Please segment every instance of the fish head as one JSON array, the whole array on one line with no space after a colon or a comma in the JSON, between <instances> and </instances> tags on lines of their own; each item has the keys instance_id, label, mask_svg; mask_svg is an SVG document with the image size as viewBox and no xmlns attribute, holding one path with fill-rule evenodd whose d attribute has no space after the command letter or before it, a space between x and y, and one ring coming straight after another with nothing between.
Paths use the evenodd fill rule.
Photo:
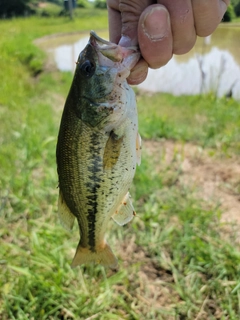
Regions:
<instances>
[{"instance_id":1,"label":"fish head","mask_svg":"<svg viewBox=\"0 0 240 320\"><path fill-rule=\"evenodd\" d=\"M126 80L130 72L130 71L137 62L140 56L139 50L135 47L125 48L100 38L92 30L88 44L80 54L76 64L76 68L71 90L70 93L75 110L76 115L84 122L88 125L94 127L99 124L105 119L113 113L115 104L114 104L121 95L118 91L123 83L127 84Z\"/></svg>"}]
</instances>

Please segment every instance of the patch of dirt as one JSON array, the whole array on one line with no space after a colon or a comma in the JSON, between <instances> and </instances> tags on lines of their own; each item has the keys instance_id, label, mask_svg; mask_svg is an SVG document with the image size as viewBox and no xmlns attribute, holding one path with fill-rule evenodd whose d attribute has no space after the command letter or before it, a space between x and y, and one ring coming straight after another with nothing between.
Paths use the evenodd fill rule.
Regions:
<instances>
[{"instance_id":1,"label":"patch of dirt","mask_svg":"<svg viewBox=\"0 0 240 320\"><path fill-rule=\"evenodd\" d=\"M127 290L126 285L114 285L116 291L117 291L128 300L130 304L138 305L135 311L141 315L146 314L154 309L160 309L167 314L166 318L164 317L161 319L174 320L173 309L175 305L183 303L177 292L173 289L174 277L171 271L167 267L165 268L160 267L148 254L143 248L135 243L135 234L131 238L122 243L118 251L123 261L123 268L130 270L133 268L129 273L128 279L129 283L129 287ZM168 259L167 256L164 258Z\"/></svg>"},{"instance_id":2,"label":"patch of dirt","mask_svg":"<svg viewBox=\"0 0 240 320\"><path fill-rule=\"evenodd\" d=\"M179 182L183 185L193 188L197 195L205 200L220 206L222 213L222 217L221 218L223 222L234 222L240 225L240 195L239 191L240 185L240 158L236 156L229 158L223 158L216 154L211 150L205 150L198 146L188 143L180 144L182 143L165 140L161 141L155 141L149 140L143 142L143 148L147 154L154 158L155 162L158 163L157 171L170 166L180 169Z\"/></svg>"},{"instance_id":3,"label":"patch of dirt","mask_svg":"<svg viewBox=\"0 0 240 320\"><path fill-rule=\"evenodd\" d=\"M229 222L234 223L234 221L236 226L240 226L240 196L239 192L240 180L240 159L236 157L228 158L221 157L212 150L205 150L198 146L188 143L183 144L167 140L155 141L149 140L143 142L143 152L148 155L153 159L155 172L164 172L169 175L166 179L180 186L187 186L195 196L219 207L223 213L221 217L224 227L220 229L229 232ZM180 295L174 286L178 280L175 275L171 270L171 259L167 252L162 252L161 266L152 258L144 248L136 244L135 237L135 233L120 244L117 251L117 255L121 257L122 263L122 267L128 270L128 274L125 285L114 285L115 292L123 297L129 304L134 306L134 311L140 316L150 314L155 310L161 310L161 319L168 320L173 320L177 318L175 312L178 312L179 319L181 319L181 306L185 307L186 302L182 300ZM197 315L194 319L203 320L209 319L209 314L205 310L205 306L217 320L224 316L215 304L214 300L210 297L206 296L205 300L200 303ZM186 318L185 311L183 310L182 320ZM171 180L171 175L175 178Z\"/></svg>"},{"instance_id":4,"label":"patch of dirt","mask_svg":"<svg viewBox=\"0 0 240 320\"><path fill-rule=\"evenodd\" d=\"M41 3L38 3L38 7L40 8L44 8L47 7L47 4L43 2L39 2Z\"/></svg>"}]
</instances>

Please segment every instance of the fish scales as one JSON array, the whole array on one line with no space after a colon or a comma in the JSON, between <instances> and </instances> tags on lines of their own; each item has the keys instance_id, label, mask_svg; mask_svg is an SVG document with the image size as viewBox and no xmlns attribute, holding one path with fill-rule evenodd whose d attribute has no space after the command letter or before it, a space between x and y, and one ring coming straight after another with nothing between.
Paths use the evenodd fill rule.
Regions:
<instances>
[{"instance_id":1,"label":"fish scales","mask_svg":"<svg viewBox=\"0 0 240 320\"><path fill-rule=\"evenodd\" d=\"M57 147L57 162L59 181L59 216L64 226L71 230L75 218L77 218L80 234L80 239L72 265L73 267L77 265L91 262L98 263L111 267L116 267L117 261L105 239L106 228L111 217L119 224L123 225L132 219L134 212L128 192L136 170L136 164L140 162L140 138L138 131L137 111L134 93L127 83L126 78L139 58L139 54L136 49L126 49L101 39L94 33L92 33L88 44L79 57L72 85L64 107L59 133ZM116 61L116 56L120 56L120 60Z\"/></svg>"}]
</instances>

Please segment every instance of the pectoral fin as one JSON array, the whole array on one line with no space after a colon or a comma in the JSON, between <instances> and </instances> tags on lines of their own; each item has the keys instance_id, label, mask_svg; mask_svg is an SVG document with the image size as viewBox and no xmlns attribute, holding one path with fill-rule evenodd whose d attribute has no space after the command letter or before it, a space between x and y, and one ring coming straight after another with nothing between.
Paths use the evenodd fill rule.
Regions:
<instances>
[{"instance_id":1,"label":"pectoral fin","mask_svg":"<svg viewBox=\"0 0 240 320\"><path fill-rule=\"evenodd\" d=\"M67 205L64 199L61 191L59 192L58 205L58 213L61 224L68 230L70 231L73 227L75 217L70 210Z\"/></svg>"},{"instance_id":2,"label":"pectoral fin","mask_svg":"<svg viewBox=\"0 0 240 320\"><path fill-rule=\"evenodd\" d=\"M137 133L136 144L136 150L137 160L137 164L140 165L141 163L141 148L142 150L141 143L141 137L139 133Z\"/></svg>"},{"instance_id":3,"label":"pectoral fin","mask_svg":"<svg viewBox=\"0 0 240 320\"><path fill-rule=\"evenodd\" d=\"M119 137L114 131L111 131L109 135L109 137L105 147L103 158L103 165L104 169L111 169L117 162L120 155L120 153L122 145L123 137Z\"/></svg>"},{"instance_id":4,"label":"pectoral fin","mask_svg":"<svg viewBox=\"0 0 240 320\"><path fill-rule=\"evenodd\" d=\"M133 216L137 215L136 214L133 207L130 197L130 195L131 194L127 193L120 205L112 217L115 222L122 226L132 220Z\"/></svg>"}]
</instances>

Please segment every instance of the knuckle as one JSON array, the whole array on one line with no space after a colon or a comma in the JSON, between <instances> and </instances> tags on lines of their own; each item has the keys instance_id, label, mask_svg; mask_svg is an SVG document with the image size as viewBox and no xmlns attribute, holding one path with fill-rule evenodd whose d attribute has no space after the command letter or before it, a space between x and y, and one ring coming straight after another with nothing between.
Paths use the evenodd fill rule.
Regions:
<instances>
[{"instance_id":1,"label":"knuckle","mask_svg":"<svg viewBox=\"0 0 240 320\"><path fill-rule=\"evenodd\" d=\"M184 38L186 39L179 41L178 42L173 44L173 53L179 55L188 53L194 46L196 42L197 36L196 38L196 35L188 39Z\"/></svg>"},{"instance_id":2,"label":"knuckle","mask_svg":"<svg viewBox=\"0 0 240 320\"><path fill-rule=\"evenodd\" d=\"M113 9L119 11L119 0L107 0L107 5L108 7Z\"/></svg>"}]
</instances>

